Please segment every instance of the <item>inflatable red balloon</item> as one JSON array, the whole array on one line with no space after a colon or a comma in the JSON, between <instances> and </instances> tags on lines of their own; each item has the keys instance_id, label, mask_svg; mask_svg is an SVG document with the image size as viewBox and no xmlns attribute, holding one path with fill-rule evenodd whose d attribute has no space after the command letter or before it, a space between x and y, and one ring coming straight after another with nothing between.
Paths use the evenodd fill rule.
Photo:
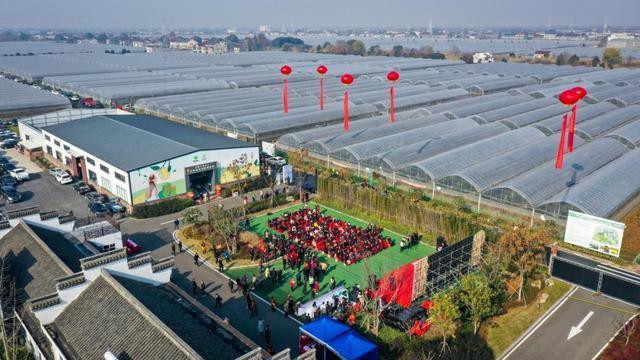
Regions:
<instances>
[{"instance_id":1,"label":"inflatable red balloon","mask_svg":"<svg viewBox=\"0 0 640 360\"><path fill-rule=\"evenodd\" d=\"M285 65L280 68L280 70L281 74L287 76L291 74L292 70L291 66Z\"/></svg>"},{"instance_id":2,"label":"inflatable red balloon","mask_svg":"<svg viewBox=\"0 0 640 360\"><path fill-rule=\"evenodd\" d=\"M559 95L559 101L563 103L564 105L571 106L578 102L580 99L580 97L575 91L571 90L566 90Z\"/></svg>"},{"instance_id":3,"label":"inflatable red balloon","mask_svg":"<svg viewBox=\"0 0 640 360\"><path fill-rule=\"evenodd\" d=\"M394 71L392 71L387 74L387 79L390 81L394 82L398 80L400 76L398 72Z\"/></svg>"},{"instance_id":4,"label":"inflatable red balloon","mask_svg":"<svg viewBox=\"0 0 640 360\"><path fill-rule=\"evenodd\" d=\"M346 73L344 74L343 74L340 80L344 85L349 85L353 83L354 79L354 77L350 74Z\"/></svg>"},{"instance_id":5,"label":"inflatable red balloon","mask_svg":"<svg viewBox=\"0 0 640 360\"><path fill-rule=\"evenodd\" d=\"M323 75L327 73L328 72L328 68L324 65L321 65L316 68L318 74Z\"/></svg>"},{"instance_id":6,"label":"inflatable red balloon","mask_svg":"<svg viewBox=\"0 0 640 360\"><path fill-rule=\"evenodd\" d=\"M577 94L580 99L584 98L587 94L587 90L582 87L574 87L574 88L570 90Z\"/></svg>"},{"instance_id":7,"label":"inflatable red balloon","mask_svg":"<svg viewBox=\"0 0 640 360\"><path fill-rule=\"evenodd\" d=\"M324 75L328 72L328 68L324 65L319 65L316 70L318 74L320 74L321 78L320 79L320 109L323 110L324 108Z\"/></svg>"}]
</instances>

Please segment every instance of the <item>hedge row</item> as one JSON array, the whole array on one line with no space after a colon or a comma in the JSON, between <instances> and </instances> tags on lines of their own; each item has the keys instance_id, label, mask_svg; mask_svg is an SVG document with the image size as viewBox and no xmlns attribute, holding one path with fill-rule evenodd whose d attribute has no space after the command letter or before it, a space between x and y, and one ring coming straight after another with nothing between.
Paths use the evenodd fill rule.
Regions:
<instances>
[{"instance_id":1,"label":"hedge row","mask_svg":"<svg viewBox=\"0 0 640 360\"><path fill-rule=\"evenodd\" d=\"M318 193L321 198L335 203L344 208L353 208L370 213L382 219L396 222L400 225L407 226L420 232L444 236L448 241L453 242L463 239L482 229L486 232L489 239L497 238L497 228L480 223L472 214L445 208L431 208L422 201L411 201L406 197L390 193L383 195L374 189L361 187L347 182L338 178L328 177L320 177L318 181Z\"/></svg>"},{"instance_id":2,"label":"hedge row","mask_svg":"<svg viewBox=\"0 0 640 360\"><path fill-rule=\"evenodd\" d=\"M195 204L193 200L184 198L173 198L163 201L162 201L147 205L141 205L134 208L132 215L133 217L143 219L156 217L181 211Z\"/></svg>"}]
</instances>

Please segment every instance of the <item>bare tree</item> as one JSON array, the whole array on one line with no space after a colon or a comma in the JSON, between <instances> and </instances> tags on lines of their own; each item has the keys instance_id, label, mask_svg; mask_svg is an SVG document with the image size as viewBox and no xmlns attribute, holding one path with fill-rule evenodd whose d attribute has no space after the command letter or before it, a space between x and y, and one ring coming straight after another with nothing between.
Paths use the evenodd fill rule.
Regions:
<instances>
[{"instance_id":1,"label":"bare tree","mask_svg":"<svg viewBox=\"0 0 640 360\"><path fill-rule=\"evenodd\" d=\"M18 335L20 327L18 321L16 303L17 305L15 282L8 272L4 258L0 258L0 315L1 331L0 335L4 351L3 358L16 360L20 356L24 356L24 354L20 354L18 339Z\"/></svg>"},{"instance_id":2,"label":"bare tree","mask_svg":"<svg viewBox=\"0 0 640 360\"><path fill-rule=\"evenodd\" d=\"M212 247L216 247L218 238L222 238L227 249L232 254L236 252L237 246L237 235L239 230L238 219L236 214L232 210L228 210L218 206L210 206L208 210L208 219L211 230L211 239Z\"/></svg>"},{"instance_id":3,"label":"bare tree","mask_svg":"<svg viewBox=\"0 0 640 360\"><path fill-rule=\"evenodd\" d=\"M630 320L625 321L624 317L619 316L612 318L612 323L615 328L620 328L619 333L625 342L625 346L628 346L629 342L633 337L636 331L640 331L640 312L638 312L629 319Z\"/></svg>"},{"instance_id":4,"label":"bare tree","mask_svg":"<svg viewBox=\"0 0 640 360\"><path fill-rule=\"evenodd\" d=\"M375 291L378 285L375 273L381 273L381 268L377 271L373 271L370 259L368 258L364 260L363 265L365 281L374 292L374 296L370 299L365 296L363 326L369 331L375 335L379 335L380 321L381 315L396 301L402 284L403 279L395 279L395 283L394 288L387 301L383 300L381 295L379 292ZM371 312L365 310L371 308Z\"/></svg>"}]
</instances>

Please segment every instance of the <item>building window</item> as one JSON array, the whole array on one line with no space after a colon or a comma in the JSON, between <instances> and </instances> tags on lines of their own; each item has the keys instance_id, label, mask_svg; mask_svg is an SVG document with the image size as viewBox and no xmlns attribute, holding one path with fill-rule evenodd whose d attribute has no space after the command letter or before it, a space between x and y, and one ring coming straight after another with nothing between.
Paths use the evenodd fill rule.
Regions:
<instances>
[{"instance_id":1,"label":"building window","mask_svg":"<svg viewBox=\"0 0 640 360\"><path fill-rule=\"evenodd\" d=\"M65 157L65 163L67 166L71 166L71 158L67 157Z\"/></svg>"},{"instance_id":2,"label":"building window","mask_svg":"<svg viewBox=\"0 0 640 360\"><path fill-rule=\"evenodd\" d=\"M125 182L125 177L121 174L117 172L114 171L114 174L116 178L117 179L123 182Z\"/></svg>"},{"instance_id":3,"label":"building window","mask_svg":"<svg viewBox=\"0 0 640 360\"><path fill-rule=\"evenodd\" d=\"M90 164L95 166L95 162L92 158L88 157L86 157L86 162Z\"/></svg>"},{"instance_id":4,"label":"building window","mask_svg":"<svg viewBox=\"0 0 640 360\"><path fill-rule=\"evenodd\" d=\"M45 140L50 141L51 141L51 140L50 136L45 134L44 136Z\"/></svg>"},{"instance_id":5,"label":"building window","mask_svg":"<svg viewBox=\"0 0 640 360\"><path fill-rule=\"evenodd\" d=\"M59 141L58 140L54 140L54 144L59 147L61 145Z\"/></svg>"},{"instance_id":6,"label":"building window","mask_svg":"<svg viewBox=\"0 0 640 360\"><path fill-rule=\"evenodd\" d=\"M51 146L47 145L46 148L47 152L49 155L53 155L53 151Z\"/></svg>"},{"instance_id":7,"label":"building window","mask_svg":"<svg viewBox=\"0 0 640 360\"><path fill-rule=\"evenodd\" d=\"M109 191L111 191L111 181L104 177L101 177L101 186L105 189Z\"/></svg>"},{"instance_id":8,"label":"building window","mask_svg":"<svg viewBox=\"0 0 640 360\"><path fill-rule=\"evenodd\" d=\"M69 151L70 149L70 147L68 145L64 144L63 146L64 150Z\"/></svg>"},{"instance_id":9,"label":"building window","mask_svg":"<svg viewBox=\"0 0 640 360\"><path fill-rule=\"evenodd\" d=\"M102 164L101 163L100 168L104 173L109 174L109 168L106 166Z\"/></svg>"},{"instance_id":10,"label":"building window","mask_svg":"<svg viewBox=\"0 0 640 360\"><path fill-rule=\"evenodd\" d=\"M61 160L62 160L62 156L60 152L58 151L55 152L56 159Z\"/></svg>"},{"instance_id":11,"label":"building window","mask_svg":"<svg viewBox=\"0 0 640 360\"><path fill-rule=\"evenodd\" d=\"M31 136L27 134L25 134L25 140L29 141L30 139L31 141Z\"/></svg>"},{"instance_id":12,"label":"building window","mask_svg":"<svg viewBox=\"0 0 640 360\"><path fill-rule=\"evenodd\" d=\"M116 195L122 199L127 199L127 194L125 189L120 186L116 185Z\"/></svg>"},{"instance_id":13,"label":"building window","mask_svg":"<svg viewBox=\"0 0 640 360\"><path fill-rule=\"evenodd\" d=\"M88 175L89 179L95 182L96 180L97 182L97 177L96 173L90 170L88 170Z\"/></svg>"}]
</instances>

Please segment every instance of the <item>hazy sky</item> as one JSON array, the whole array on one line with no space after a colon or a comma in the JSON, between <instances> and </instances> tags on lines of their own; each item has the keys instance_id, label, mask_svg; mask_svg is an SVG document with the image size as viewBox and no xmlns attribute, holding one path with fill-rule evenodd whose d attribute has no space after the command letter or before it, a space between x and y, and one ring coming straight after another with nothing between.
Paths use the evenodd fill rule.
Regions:
<instances>
[{"instance_id":1,"label":"hazy sky","mask_svg":"<svg viewBox=\"0 0 640 360\"><path fill-rule=\"evenodd\" d=\"M268 24L275 28L295 26L334 26L338 27L361 26L426 26L431 16L434 26L546 26L550 18L552 26L601 25L607 16L609 25L640 25L640 0L405 0L191 0L107 0L92 2L65 0L2 0L0 15L0 28L81 28L102 29L125 28L148 28L241 27Z\"/></svg>"}]
</instances>

